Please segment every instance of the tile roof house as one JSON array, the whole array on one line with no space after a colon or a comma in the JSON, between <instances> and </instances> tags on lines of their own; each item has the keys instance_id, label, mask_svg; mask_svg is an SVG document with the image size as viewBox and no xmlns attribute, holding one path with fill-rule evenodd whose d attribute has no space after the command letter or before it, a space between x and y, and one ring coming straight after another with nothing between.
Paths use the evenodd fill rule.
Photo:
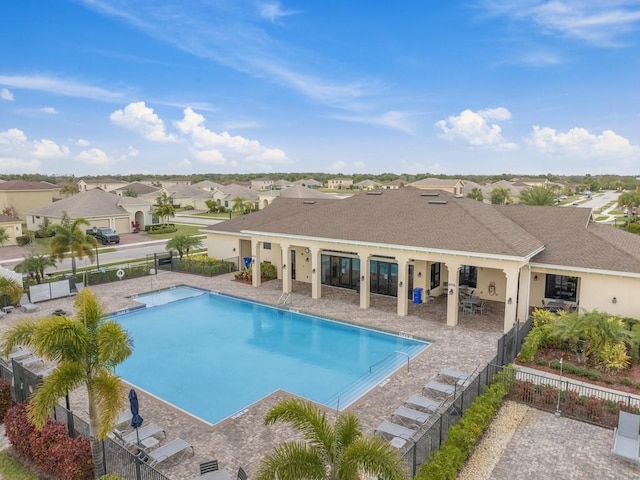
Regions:
<instances>
[{"instance_id":1,"label":"tile roof house","mask_svg":"<svg viewBox=\"0 0 640 480\"><path fill-rule=\"evenodd\" d=\"M456 195L461 195L464 187L464 182L459 179L444 179L432 177L428 177L408 184L408 186L425 190L440 190L447 191Z\"/></svg>"},{"instance_id":2,"label":"tile roof house","mask_svg":"<svg viewBox=\"0 0 640 480\"><path fill-rule=\"evenodd\" d=\"M5 230L8 236L8 241L3 245L17 245L17 237L22 236L22 221L18 218L1 214L0 215L0 228Z\"/></svg>"},{"instance_id":3,"label":"tile roof house","mask_svg":"<svg viewBox=\"0 0 640 480\"><path fill-rule=\"evenodd\" d=\"M338 197L334 194L324 193L298 185L295 185L281 190L275 190L261 193L259 197L259 204L261 209L264 208L272 202L278 197L285 198L320 199L340 199L343 197Z\"/></svg>"},{"instance_id":4,"label":"tile roof house","mask_svg":"<svg viewBox=\"0 0 640 480\"><path fill-rule=\"evenodd\" d=\"M373 180L368 179L353 184L353 189L356 190L356 189L361 190L369 190L381 188L382 184L382 182L378 182Z\"/></svg>"},{"instance_id":5,"label":"tile roof house","mask_svg":"<svg viewBox=\"0 0 640 480\"><path fill-rule=\"evenodd\" d=\"M353 185L353 179L346 177L337 177L328 180L327 184L329 189L339 189L337 190L351 189Z\"/></svg>"},{"instance_id":6,"label":"tile roof house","mask_svg":"<svg viewBox=\"0 0 640 480\"><path fill-rule=\"evenodd\" d=\"M192 185L207 191L213 191L215 188L224 186L223 185L223 184L207 180L205 180Z\"/></svg>"},{"instance_id":7,"label":"tile roof house","mask_svg":"<svg viewBox=\"0 0 640 480\"><path fill-rule=\"evenodd\" d=\"M128 182L119 179L111 178L105 177L107 178L83 178L77 181L78 190L81 192L96 188L99 188L103 190L108 192L127 185Z\"/></svg>"},{"instance_id":8,"label":"tile roof house","mask_svg":"<svg viewBox=\"0 0 640 480\"><path fill-rule=\"evenodd\" d=\"M112 192L119 196L127 196L126 192L133 192L137 197L156 193L156 195L159 195L160 188L153 186L140 182L133 182L121 187L117 188Z\"/></svg>"},{"instance_id":9,"label":"tile roof house","mask_svg":"<svg viewBox=\"0 0 640 480\"><path fill-rule=\"evenodd\" d=\"M52 223L59 223L65 212L71 219L82 218L88 219L92 226L112 228L119 233L131 233L133 223L137 223L140 228L152 223L152 206L147 202L139 198L119 196L111 192L106 192L100 189L91 189L73 196L27 212L26 218L28 230L34 231L38 229L44 218L48 218Z\"/></svg>"},{"instance_id":10,"label":"tile roof house","mask_svg":"<svg viewBox=\"0 0 640 480\"><path fill-rule=\"evenodd\" d=\"M302 179L294 182L293 181L294 184L309 188L315 189L320 188L324 185L320 182L314 179Z\"/></svg>"},{"instance_id":11,"label":"tile roof house","mask_svg":"<svg viewBox=\"0 0 640 480\"><path fill-rule=\"evenodd\" d=\"M259 192L238 184L232 183L233 184L226 185L216 188L213 192L213 199L218 205L226 208L227 209L233 208L234 199L239 197L244 199L246 201L250 201L256 203L256 209L259 208Z\"/></svg>"},{"instance_id":12,"label":"tile roof house","mask_svg":"<svg viewBox=\"0 0 640 480\"><path fill-rule=\"evenodd\" d=\"M0 183L0 212L7 208L13 208L19 218L24 219L27 211L41 206L50 204L59 196L60 190L60 186L45 182L32 182L20 180L10 180Z\"/></svg>"},{"instance_id":13,"label":"tile roof house","mask_svg":"<svg viewBox=\"0 0 640 480\"><path fill-rule=\"evenodd\" d=\"M458 324L460 287L467 285L480 299L496 302L504 308L504 330L508 331L515 321L525 321L532 307L541 307L550 300L564 300L567 306L588 311L595 309L617 315L640 318L640 305L635 301L640 285L640 237L592 221L590 209L486 204L444 191L427 191L409 187L401 189L370 192L341 200L278 198L261 211L207 227L209 255L216 258L251 257L255 266L266 260L275 265L283 282L283 292L290 292L293 280L311 284L312 298L321 298L323 285L332 285L359 291L360 308L369 308L372 293L397 297L397 314L404 317L414 288L421 288L420 296L442 296L447 305L447 324L454 326ZM253 285L260 285L259 268L254 268ZM294 268L282 268L296 258Z\"/></svg>"}]
</instances>

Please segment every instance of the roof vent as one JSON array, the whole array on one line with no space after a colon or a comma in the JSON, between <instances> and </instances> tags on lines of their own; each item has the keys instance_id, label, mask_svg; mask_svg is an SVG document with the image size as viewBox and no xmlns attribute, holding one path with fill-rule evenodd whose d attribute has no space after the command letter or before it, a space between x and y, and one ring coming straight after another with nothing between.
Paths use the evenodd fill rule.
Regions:
<instances>
[{"instance_id":1,"label":"roof vent","mask_svg":"<svg viewBox=\"0 0 640 480\"><path fill-rule=\"evenodd\" d=\"M439 192L435 191L426 191L421 193L421 196L426 197L435 197L439 196Z\"/></svg>"},{"instance_id":2,"label":"roof vent","mask_svg":"<svg viewBox=\"0 0 640 480\"><path fill-rule=\"evenodd\" d=\"M432 204L446 204L448 203L447 200L431 200L427 203Z\"/></svg>"},{"instance_id":3,"label":"roof vent","mask_svg":"<svg viewBox=\"0 0 640 480\"><path fill-rule=\"evenodd\" d=\"M382 193L382 191L378 190L377 191L373 190L366 192L366 195L381 195Z\"/></svg>"},{"instance_id":4,"label":"roof vent","mask_svg":"<svg viewBox=\"0 0 640 480\"><path fill-rule=\"evenodd\" d=\"M314 200L305 200L304 199L303 204L314 204L317 202Z\"/></svg>"}]
</instances>

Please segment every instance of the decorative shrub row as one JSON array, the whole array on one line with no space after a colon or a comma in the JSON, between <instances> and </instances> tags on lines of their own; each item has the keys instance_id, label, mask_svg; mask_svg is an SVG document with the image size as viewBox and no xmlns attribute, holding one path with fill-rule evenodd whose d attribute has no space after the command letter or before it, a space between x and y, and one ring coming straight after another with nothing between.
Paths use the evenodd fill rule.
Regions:
<instances>
[{"instance_id":1,"label":"decorative shrub row","mask_svg":"<svg viewBox=\"0 0 640 480\"><path fill-rule=\"evenodd\" d=\"M587 378L593 381L597 381L601 380L601 374L599 371L585 367L576 365L570 362L563 361L562 366L559 360L552 360L549 364L550 368L558 370L562 369L563 373L571 374Z\"/></svg>"},{"instance_id":2,"label":"decorative shrub row","mask_svg":"<svg viewBox=\"0 0 640 480\"><path fill-rule=\"evenodd\" d=\"M28 418L26 402L9 408L5 417L5 428L8 439L19 454L29 459L39 468L61 480L89 480L93 478L93 467L89 440L82 437L70 438L64 424L49 420L42 430L37 430L31 423Z\"/></svg>"},{"instance_id":3,"label":"decorative shrub row","mask_svg":"<svg viewBox=\"0 0 640 480\"><path fill-rule=\"evenodd\" d=\"M157 234L172 233L177 231L175 224L170 223L168 224L153 224L145 226L145 232L149 234Z\"/></svg>"},{"instance_id":4,"label":"decorative shrub row","mask_svg":"<svg viewBox=\"0 0 640 480\"><path fill-rule=\"evenodd\" d=\"M432 454L428 462L422 465L414 480L455 480L459 472L474 449L486 429L493 419L504 398L508 392L511 380L514 376L513 367L507 367L495 377L493 381L463 414L460 422L449 429L446 442L442 444L439 450Z\"/></svg>"},{"instance_id":5,"label":"decorative shrub row","mask_svg":"<svg viewBox=\"0 0 640 480\"><path fill-rule=\"evenodd\" d=\"M11 385L4 380L5 379L0 379L0 422L4 423L4 418L8 410L12 407L13 403L11 392Z\"/></svg>"}]
</instances>

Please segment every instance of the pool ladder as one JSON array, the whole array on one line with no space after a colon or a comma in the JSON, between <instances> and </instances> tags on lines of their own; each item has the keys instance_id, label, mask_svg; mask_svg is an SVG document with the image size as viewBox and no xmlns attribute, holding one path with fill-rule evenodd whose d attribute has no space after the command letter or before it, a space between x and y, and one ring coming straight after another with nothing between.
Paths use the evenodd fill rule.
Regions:
<instances>
[{"instance_id":1,"label":"pool ladder","mask_svg":"<svg viewBox=\"0 0 640 480\"><path fill-rule=\"evenodd\" d=\"M279 299L277 303L277 305L284 305L291 300L291 293L283 292Z\"/></svg>"}]
</instances>

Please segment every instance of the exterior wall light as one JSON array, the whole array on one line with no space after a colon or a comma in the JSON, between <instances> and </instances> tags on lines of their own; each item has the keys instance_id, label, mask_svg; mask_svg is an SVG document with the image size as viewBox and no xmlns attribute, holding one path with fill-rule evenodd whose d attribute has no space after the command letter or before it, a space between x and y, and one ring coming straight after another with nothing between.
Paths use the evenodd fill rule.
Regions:
<instances>
[{"instance_id":1,"label":"exterior wall light","mask_svg":"<svg viewBox=\"0 0 640 480\"><path fill-rule=\"evenodd\" d=\"M513 298L509 297L507 302L508 304L512 304L512 299Z\"/></svg>"},{"instance_id":2,"label":"exterior wall light","mask_svg":"<svg viewBox=\"0 0 640 480\"><path fill-rule=\"evenodd\" d=\"M617 298L615 297L612 298L612 303L615 303L613 304L617 303Z\"/></svg>"},{"instance_id":3,"label":"exterior wall light","mask_svg":"<svg viewBox=\"0 0 640 480\"><path fill-rule=\"evenodd\" d=\"M449 291L449 295L453 295L454 292L453 289L450 289Z\"/></svg>"},{"instance_id":4,"label":"exterior wall light","mask_svg":"<svg viewBox=\"0 0 640 480\"><path fill-rule=\"evenodd\" d=\"M399 287L403 287L403 283L401 280L399 283Z\"/></svg>"},{"instance_id":5,"label":"exterior wall light","mask_svg":"<svg viewBox=\"0 0 640 480\"><path fill-rule=\"evenodd\" d=\"M286 269L286 264L283 264L282 268L284 269L282 270Z\"/></svg>"},{"instance_id":6,"label":"exterior wall light","mask_svg":"<svg viewBox=\"0 0 640 480\"><path fill-rule=\"evenodd\" d=\"M419 277L417 278L421 278L422 276L422 272L418 272L417 276Z\"/></svg>"},{"instance_id":7,"label":"exterior wall light","mask_svg":"<svg viewBox=\"0 0 640 480\"><path fill-rule=\"evenodd\" d=\"M534 275L533 279L534 281L538 281L538 275Z\"/></svg>"},{"instance_id":8,"label":"exterior wall light","mask_svg":"<svg viewBox=\"0 0 640 480\"><path fill-rule=\"evenodd\" d=\"M365 276L363 274L361 277L361 281L364 281L365 280Z\"/></svg>"}]
</instances>

